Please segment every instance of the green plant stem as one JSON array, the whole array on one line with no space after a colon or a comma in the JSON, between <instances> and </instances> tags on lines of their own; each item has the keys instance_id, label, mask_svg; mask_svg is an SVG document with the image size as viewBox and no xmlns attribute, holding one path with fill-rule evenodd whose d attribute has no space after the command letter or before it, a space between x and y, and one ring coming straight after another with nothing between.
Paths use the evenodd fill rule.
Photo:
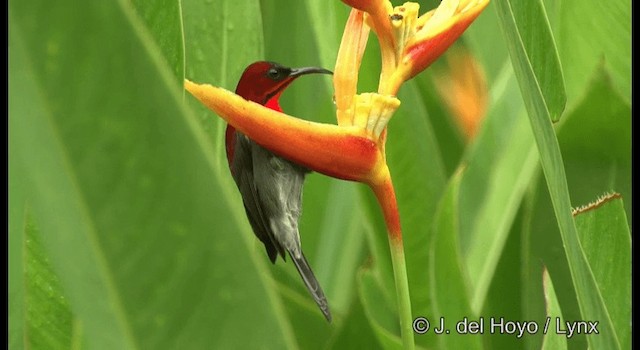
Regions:
<instances>
[{"instance_id":1,"label":"green plant stem","mask_svg":"<svg viewBox=\"0 0 640 350\"><path fill-rule=\"evenodd\" d=\"M383 213L387 228L394 275L394 280L396 289L398 310L400 319L400 323L401 335L404 349L411 350L415 348L412 324L411 304L402 235L396 197L392 181L388 167L384 164L376 181L372 181L370 185L376 196Z\"/></svg>"},{"instance_id":2,"label":"green plant stem","mask_svg":"<svg viewBox=\"0 0 640 350\"><path fill-rule=\"evenodd\" d=\"M402 239L395 238L389 234L389 241L393 268L400 322L402 340L404 349L414 349L414 338L412 324L411 305L404 251Z\"/></svg>"}]
</instances>

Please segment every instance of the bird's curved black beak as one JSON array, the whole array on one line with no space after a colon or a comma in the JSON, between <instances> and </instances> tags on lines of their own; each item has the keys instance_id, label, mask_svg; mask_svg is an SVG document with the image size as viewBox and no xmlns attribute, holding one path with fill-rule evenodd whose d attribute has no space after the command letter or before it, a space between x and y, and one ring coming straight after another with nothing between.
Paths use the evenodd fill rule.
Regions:
<instances>
[{"instance_id":1,"label":"bird's curved black beak","mask_svg":"<svg viewBox=\"0 0 640 350\"><path fill-rule=\"evenodd\" d=\"M287 86L299 77L303 75L316 73L323 74L328 74L332 75L334 73L331 71L323 68L317 67L303 67L301 68L290 68L290 71L288 75L285 79L281 80L279 85L270 93L266 96L265 103L274 97L279 95Z\"/></svg>"},{"instance_id":2,"label":"bird's curved black beak","mask_svg":"<svg viewBox=\"0 0 640 350\"><path fill-rule=\"evenodd\" d=\"M321 74L333 74L333 72L329 70L323 68L317 67L303 67L301 68L293 68L291 69L291 73L288 75L291 77L297 77L302 75L318 73Z\"/></svg>"}]
</instances>

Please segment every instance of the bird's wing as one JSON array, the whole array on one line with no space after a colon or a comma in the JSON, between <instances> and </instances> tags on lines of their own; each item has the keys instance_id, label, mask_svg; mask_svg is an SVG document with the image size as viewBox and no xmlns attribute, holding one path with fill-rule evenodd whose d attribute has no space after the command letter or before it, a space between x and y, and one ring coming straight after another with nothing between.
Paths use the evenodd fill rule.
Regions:
<instances>
[{"instance_id":1,"label":"bird's wing","mask_svg":"<svg viewBox=\"0 0 640 350\"><path fill-rule=\"evenodd\" d=\"M302 190L305 174L292 163L275 155L266 149L254 143L252 152L254 171L254 182L258 189L259 203L270 228L278 245L299 256L301 250L298 229L298 222L301 212Z\"/></svg>"},{"instance_id":2,"label":"bird's wing","mask_svg":"<svg viewBox=\"0 0 640 350\"><path fill-rule=\"evenodd\" d=\"M274 264L278 253L284 257L284 248L277 242L269 224L268 216L264 212L259 193L254 182L254 172L251 142L244 136L240 136L236 138L234 157L231 168L232 173L243 199L246 214L252 227L254 233L264 245L270 260Z\"/></svg>"},{"instance_id":3,"label":"bird's wing","mask_svg":"<svg viewBox=\"0 0 640 350\"><path fill-rule=\"evenodd\" d=\"M253 150L255 183L259 183L260 190L258 193L266 218L271 219L270 226L279 245L284 247L288 252L306 287L327 320L331 321L331 315L327 300L322 289L304 255L301 246L298 229L298 222L302 208L302 192L306 169L277 156L255 144Z\"/></svg>"},{"instance_id":4,"label":"bird's wing","mask_svg":"<svg viewBox=\"0 0 640 350\"><path fill-rule=\"evenodd\" d=\"M243 136L237 138L234 166L244 166L244 169L232 169L241 176L235 177L243 197L248 217L256 235L264 243L270 258L273 262L279 253L284 257L284 249L286 249L310 294L328 321L332 319L327 300L321 287L307 261L302 251L298 231L298 220L301 213L302 189L306 170L284 159L280 158L247 138ZM246 151L243 147L250 147L251 151ZM242 158L251 156L251 160Z\"/></svg>"}]
</instances>

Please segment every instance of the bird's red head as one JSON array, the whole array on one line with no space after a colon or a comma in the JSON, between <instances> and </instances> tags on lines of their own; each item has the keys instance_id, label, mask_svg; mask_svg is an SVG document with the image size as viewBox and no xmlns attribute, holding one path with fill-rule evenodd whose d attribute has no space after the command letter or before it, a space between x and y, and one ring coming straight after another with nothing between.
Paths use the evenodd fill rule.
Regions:
<instances>
[{"instance_id":1,"label":"bird's red head","mask_svg":"<svg viewBox=\"0 0 640 350\"><path fill-rule=\"evenodd\" d=\"M288 85L298 77L307 74L317 73L328 74L334 74L327 69L315 67L293 68L285 67L273 62L263 61L258 61L248 66L243 73L236 88L236 94L246 99L263 105L274 110L282 111L278 101L281 94ZM232 165L236 133L232 125L228 125L226 131L225 139L227 156L230 167Z\"/></svg>"},{"instance_id":2,"label":"bird's red head","mask_svg":"<svg viewBox=\"0 0 640 350\"><path fill-rule=\"evenodd\" d=\"M236 88L236 93L246 99L269 107L275 110L281 111L278 101L280 95L289 84L298 77L307 74L317 73L332 74L331 71L321 68L314 67L294 68L285 67L273 62L263 61L258 61L248 66L243 73Z\"/></svg>"}]
</instances>

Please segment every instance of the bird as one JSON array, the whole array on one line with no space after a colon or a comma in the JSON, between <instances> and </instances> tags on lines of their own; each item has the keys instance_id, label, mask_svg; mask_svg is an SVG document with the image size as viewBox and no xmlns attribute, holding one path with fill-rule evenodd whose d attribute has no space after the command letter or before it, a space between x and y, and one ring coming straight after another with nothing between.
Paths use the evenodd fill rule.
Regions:
<instances>
[{"instance_id":1,"label":"bird","mask_svg":"<svg viewBox=\"0 0 640 350\"><path fill-rule=\"evenodd\" d=\"M231 173L241 195L248 220L254 233L263 244L270 260L274 265L279 254L286 262L286 253L290 256L306 287L327 321L331 322L332 317L326 297L309 264L302 250L299 236L298 223L302 208L302 194L305 177L311 170L277 155L258 144L228 123L225 134L226 155ZM334 74L329 70L317 67L290 68L271 61L259 61L251 64L246 68L240 78L235 91L239 96L277 111L282 112L279 99L284 90L297 78L303 75L315 73L324 74Z\"/></svg>"}]
</instances>

